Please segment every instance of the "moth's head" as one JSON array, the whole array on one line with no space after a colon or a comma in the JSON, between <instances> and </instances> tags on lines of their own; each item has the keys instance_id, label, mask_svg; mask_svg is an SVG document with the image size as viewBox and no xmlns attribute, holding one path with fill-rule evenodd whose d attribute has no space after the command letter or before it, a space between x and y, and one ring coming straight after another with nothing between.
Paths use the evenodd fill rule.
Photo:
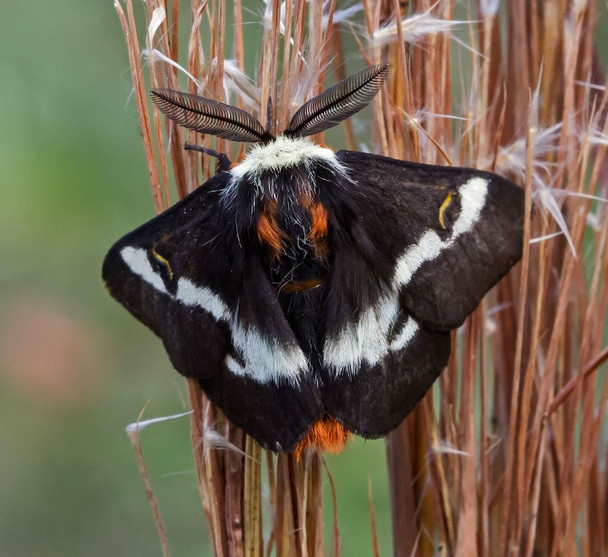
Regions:
<instances>
[{"instance_id":1,"label":"moth's head","mask_svg":"<svg viewBox=\"0 0 608 557\"><path fill-rule=\"evenodd\" d=\"M276 140L270 132L272 110L269 102L266 128L256 118L244 110L210 99L169 89L158 89L151 92L152 99L158 108L168 117L180 125L197 132L235 141L267 144ZM328 130L368 105L380 89L388 74L388 65L375 65L352 75L302 105L293 116L288 127L279 137L294 139L309 136Z\"/></svg>"}]
</instances>

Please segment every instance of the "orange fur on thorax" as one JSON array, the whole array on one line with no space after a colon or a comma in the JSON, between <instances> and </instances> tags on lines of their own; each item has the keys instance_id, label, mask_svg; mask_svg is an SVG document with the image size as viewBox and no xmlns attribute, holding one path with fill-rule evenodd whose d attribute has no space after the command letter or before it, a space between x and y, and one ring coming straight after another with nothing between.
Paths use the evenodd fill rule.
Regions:
<instances>
[{"instance_id":1,"label":"orange fur on thorax","mask_svg":"<svg viewBox=\"0 0 608 557\"><path fill-rule=\"evenodd\" d=\"M270 201L265 206L263 212L258 216L257 231L257 236L260 242L269 246L271 250L274 259L279 259L283 248L283 243L284 233L280 228L276 219L277 210L277 206L276 202Z\"/></svg>"},{"instance_id":2,"label":"orange fur on thorax","mask_svg":"<svg viewBox=\"0 0 608 557\"><path fill-rule=\"evenodd\" d=\"M308 237L318 257L322 258L326 256L328 251L327 238L329 223L329 213L323 204L319 201L307 196L302 196L300 202L309 212L311 216L311 226L308 233Z\"/></svg>"},{"instance_id":3,"label":"orange fur on thorax","mask_svg":"<svg viewBox=\"0 0 608 557\"><path fill-rule=\"evenodd\" d=\"M329 223L329 214L327 210L321 202L308 196L303 196L300 200L303 207L310 213L311 219L311 226L307 235L318 258L324 258L327 254L328 249L327 238ZM278 209L276 201L268 201L265 205L263 211L258 215L257 230L257 236L260 242L267 245L270 249L274 259L280 259L283 248L283 242L285 238L285 234L281 229L276 218Z\"/></svg>"},{"instance_id":4,"label":"orange fur on thorax","mask_svg":"<svg viewBox=\"0 0 608 557\"><path fill-rule=\"evenodd\" d=\"M312 219L312 225L309 234L310 239L317 240L326 236L328 231L328 211L319 201L310 208L310 212Z\"/></svg>"},{"instance_id":5,"label":"orange fur on thorax","mask_svg":"<svg viewBox=\"0 0 608 557\"><path fill-rule=\"evenodd\" d=\"M318 452L322 452L326 451L335 454L341 452L352 435L350 431L341 424L333 417L326 414L319 420L313 424L302 440L298 442L295 451L296 458L299 460L304 452L310 449L314 449Z\"/></svg>"}]
</instances>

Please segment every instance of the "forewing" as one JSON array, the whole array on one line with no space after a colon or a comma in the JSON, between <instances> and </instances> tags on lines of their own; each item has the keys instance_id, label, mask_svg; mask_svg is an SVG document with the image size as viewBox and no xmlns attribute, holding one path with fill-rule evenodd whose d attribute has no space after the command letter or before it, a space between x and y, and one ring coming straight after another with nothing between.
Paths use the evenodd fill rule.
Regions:
<instances>
[{"instance_id":1,"label":"forewing","mask_svg":"<svg viewBox=\"0 0 608 557\"><path fill-rule=\"evenodd\" d=\"M110 293L136 317L161 337L172 363L181 374L196 379L206 393L224 412L231 421L244 429L264 446L274 450L291 450L321 413L321 402L307 366L307 361L287 323L266 276L262 272L257 251L236 236L234 215L227 214L219 200L221 191L228 182L229 174L220 173L167 211L126 236L112 247L103 264L103 278Z\"/></svg>"},{"instance_id":2,"label":"forewing","mask_svg":"<svg viewBox=\"0 0 608 557\"><path fill-rule=\"evenodd\" d=\"M457 328L476 307L485 294L521 258L523 237L524 193L522 188L499 175L468 168L444 167L411 163L374 155L341 151L336 155L348 168L352 178L357 184L358 194L368 200L369 209L362 212L360 226L367 234L379 253L388 259L392 267L390 276L386 277L403 298L403 306L421 322L431 328L445 330Z\"/></svg>"}]
</instances>

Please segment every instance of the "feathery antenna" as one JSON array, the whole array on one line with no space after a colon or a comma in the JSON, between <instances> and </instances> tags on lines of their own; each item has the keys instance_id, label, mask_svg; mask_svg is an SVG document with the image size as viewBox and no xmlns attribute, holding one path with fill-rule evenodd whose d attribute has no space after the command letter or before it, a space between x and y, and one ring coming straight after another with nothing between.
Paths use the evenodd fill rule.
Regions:
<instances>
[{"instance_id":1,"label":"feathery antenna","mask_svg":"<svg viewBox=\"0 0 608 557\"><path fill-rule=\"evenodd\" d=\"M266 143L274 138L255 117L243 110L220 102L195 95L169 89L157 89L151 91L152 100L163 113L177 124L201 133L208 134L230 140L242 142L259 142Z\"/></svg>"},{"instance_id":2,"label":"feathery antenna","mask_svg":"<svg viewBox=\"0 0 608 557\"><path fill-rule=\"evenodd\" d=\"M336 125L343 120L351 116L368 105L380 89L388 74L388 64L372 66L348 77L304 104L293 116L289 126L283 133L293 137L299 137L311 135L324 131Z\"/></svg>"}]
</instances>

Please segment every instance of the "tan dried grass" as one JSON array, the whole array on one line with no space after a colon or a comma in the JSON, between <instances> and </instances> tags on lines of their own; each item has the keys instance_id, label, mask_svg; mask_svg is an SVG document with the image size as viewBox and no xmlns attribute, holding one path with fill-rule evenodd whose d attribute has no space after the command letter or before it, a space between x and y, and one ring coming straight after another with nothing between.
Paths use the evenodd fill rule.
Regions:
<instances>
[{"instance_id":1,"label":"tan dried grass","mask_svg":"<svg viewBox=\"0 0 608 557\"><path fill-rule=\"evenodd\" d=\"M390 80L375 102L371 131L375 152L399 158L444 165L445 161L497 171L518 181L526 188L526 225L523 261L495 288L459 331L452 333L454 349L447 368L433 391L387 440L395 555L519 556L526 555L605 555L608 551L608 483L605 416L608 397L606 331L608 292L607 208L606 197L608 129L606 92L595 44L598 2L506 0L498 13L498 2L480 0L457 18L455 1L362 1L363 23L350 25L336 3L298 0L284 4L267 0L254 83L244 79L245 27L242 4L192 0L189 5L148 0L140 17L133 13L132 0L115 4L125 34L153 197L158 212L169 205L169 184L174 181L180 198L213 174L213 160L183 150L184 132L150 108L147 92L152 87L179 88L178 67L165 61L172 60L204 85L188 80L188 91L245 107L265 123L265 99L273 98L272 124L282 130L296 106L322 90L326 77L332 83L345 76L343 61L353 58L365 60L356 64L390 62ZM315 454L299 462L291 455L272 456L226 421L191 380L188 384L192 409L192 440L201 497L215 556L319 556L325 554L322 506L322 464ZM269 484L270 515L262 516L261 482ZM238 156L240 148L218 139L215 149ZM346 123L345 146L357 148L351 122ZM332 555L340 554L339 529L335 521ZM460 44L453 41L452 20L470 21L459 25ZM190 131L187 141L210 146L211 137L197 138ZM139 45L146 43L148 71L142 65ZM147 37L138 33L137 19L150 25ZM225 51L235 52L236 62L225 61ZM228 46L227 10L233 36ZM354 37L358 50L344 46ZM178 50L187 38L187 53Z\"/></svg>"}]
</instances>

